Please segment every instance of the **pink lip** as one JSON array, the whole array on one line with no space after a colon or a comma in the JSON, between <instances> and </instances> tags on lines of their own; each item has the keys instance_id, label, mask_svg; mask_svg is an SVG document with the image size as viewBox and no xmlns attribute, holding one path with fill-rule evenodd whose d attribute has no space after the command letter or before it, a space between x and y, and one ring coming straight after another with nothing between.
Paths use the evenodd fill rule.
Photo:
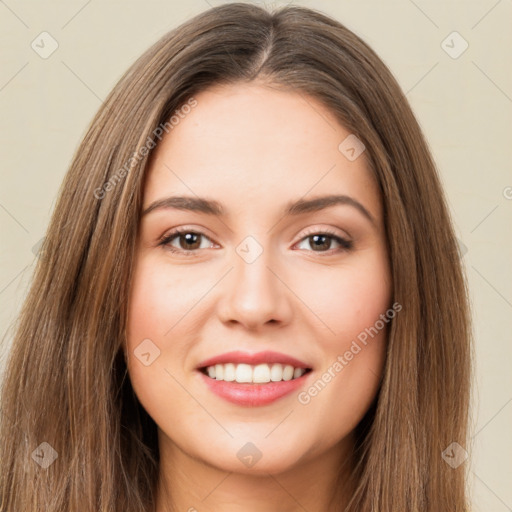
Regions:
<instances>
[{"instance_id":1,"label":"pink lip","mask_svg":"<svg viewBox=\"0 0 512 512\"><path fill-rule=\"evenodd\" d=\"M230 382L213 379L199 371L200 376L211 391L220 397L230 402L240 406L247 406L254 407L269 404L295 391L300 387L304 385L305 381L309 376L311 372L310 371L298 378L287 381L273 382L262 384L257 384Z\"/></svg>"},{"instance_id":2,"label":"pink lip","mask_svg":"<svg viewBox=\"0 0 512 512\"><path fill-rule=\"evenodd\" d=\"M273 351L265 351L252 354L250 353L238 351L232 351L208 359L201 362L197 367L198 369L219 364L231 363L238 364L243 363L253 365L268 363L266 364L278 363L304 369L312 368L305 363L293 357Z\"/></svg>"}]
</instances>

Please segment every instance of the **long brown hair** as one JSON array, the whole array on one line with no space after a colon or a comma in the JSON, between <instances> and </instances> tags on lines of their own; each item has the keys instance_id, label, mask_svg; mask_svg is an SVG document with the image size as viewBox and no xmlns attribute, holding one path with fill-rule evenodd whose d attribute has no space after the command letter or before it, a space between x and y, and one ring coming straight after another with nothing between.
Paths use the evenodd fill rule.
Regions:
<instances>
[{"instance_id":1,"label":"long brown hair","mask_svg":"<svg viewBox=\"0 0 512 512\"><path fill-rule=\"evenodd\" d=\"M342 125L365 144L367 161L382 193L395 301L404 306L389 330L386 362L378 395L357 429L356 489L345 512L464 512L468 509L465 464L455 468L441 454L452 442L467 447L471 356L471 334L467 287L448 210L434 163L414 115L392 74L369 46L339 22L319 12L304 7L290 6L271 12L250 4L232 3L210 9L168 33L141 56L122 77L96 115L74 157L61 188L30 289L16 325L2 388L0 511L84 512L154 510L159 459L156 425L140 405L130 385L122 349L147 158L163 131L169 131L185 105L210 85L255 81L318 99L332 111Z\"/></svg>"}]
</instances>

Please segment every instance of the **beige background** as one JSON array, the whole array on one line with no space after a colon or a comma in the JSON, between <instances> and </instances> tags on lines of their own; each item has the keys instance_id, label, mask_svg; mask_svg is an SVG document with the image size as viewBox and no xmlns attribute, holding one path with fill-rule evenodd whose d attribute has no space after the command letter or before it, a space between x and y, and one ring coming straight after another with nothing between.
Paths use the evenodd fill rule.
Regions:
<instances>
[{"instance_id":1,"label":"beige background","mask_svg":"<svg viewBox=\"0 0 512 512\"><path fill-rule=\"evenodd\" d=\"M401 0L382 2L377 0L295 1L330 14L361 36L378 52L400 82L425 132L441 174L464 255L474 308L477 370L470 482L474 495L475 511L502 512L512 511L512 385L510 333L512 329L512 242L511 231L512 207L511 138L512 126L511 23L512 7L510 0L451 1ZM0 324L4 358L11 339L11 327L26 292L34 266L36 245L43 237L58 190L72 156L95 111L129 65L161 35L192 16L223 1L110 1L88 0L46 1L0 0L0 96L2 155L1 165L0 218L2 245L0 260ZM45 60L31 47L45 37L46 52L50 47L48 36L39 36L45 30L58 42L57 50ZM457 58L451 57L463 49L464 39L470 46ZM463 39L452 36L442 43L455 30Z\"/></svg>"}]
</instances>

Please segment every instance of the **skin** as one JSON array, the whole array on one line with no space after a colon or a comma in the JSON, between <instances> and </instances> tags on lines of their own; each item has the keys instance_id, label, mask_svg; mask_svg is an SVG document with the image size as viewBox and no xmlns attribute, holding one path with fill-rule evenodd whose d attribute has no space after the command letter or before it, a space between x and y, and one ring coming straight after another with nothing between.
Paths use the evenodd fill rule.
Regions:
<instances>
[{"instance_id":1,"label":"skin","mask_svg":"<svg viewBox=\"0 0 512 512\"><path fill-rule=\"evenodd\" d=\"M178 194L217 200L228 213L223 217L169 208L155 209L142 217L130 298L126 351L129 375L138 399L158 426L161 462L157 510L247 512L335 511L347 498L350 486L350 456L353 445L353 432L377 393L384 362L386 326L306 404L299 403L296 391L266 406L244 407L226 401L209 391L196 367L204 359L237 349L253 353L269 349L294 356L314 368L300 392L310 387L345 352L360 333L374 324L391 306L392 292L381 199L363 155L351 162L337 147L350 133L314 98L253 83L214 87L196 95L197 105L162 139L152 156L144 188L143 211L155 200ZM363 204L375 221L374 225L355 207L344 204L294 216L282 216L287 202L336 193L350 196ZM246 262L235 249L248 235L253 237L264 251L251 263ZM161 353L149 366L143 365L133 353L144 339L150 339ZM191 242L177 235L167 246L159 245L160 238L180 226L205 235ZM249 441L263 454L257 463L248 468L236 454ZM328 230L354 243L347 251L333 238L326 238L317 250L311 236ZM337 486L336 476L346 461ZM183 253L170 252L170 245Z\"/></svg>"}]
</instances>

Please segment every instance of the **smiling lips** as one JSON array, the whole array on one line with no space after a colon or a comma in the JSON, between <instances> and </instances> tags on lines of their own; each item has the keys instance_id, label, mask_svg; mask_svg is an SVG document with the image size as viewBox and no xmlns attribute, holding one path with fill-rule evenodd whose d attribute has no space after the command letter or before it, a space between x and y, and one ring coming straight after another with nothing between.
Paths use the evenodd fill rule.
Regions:
<instances>
[{"instance_id":1,"label":"smiling lips","mask_svg":"<svg viewBox=\"0 0 512 512\"><path fill-rule=\"evenodd\" d=\"M268 404L290 393L302 385L307 375L312 369L300 360L280 353L268 351L252 354L237 351L223 354L201 362L197 368L201 374L203 380L212 392L225 399L238 405L257 406Z\"/></svg>"},{"instance_id":2,"label":"smiling lips","mask_svg":"<svg viewBox=\"0 0 512 512\"><path fill-rule=\"evenodd\" d=\"M307 364L296 358L280 353L272 351L265 351L252 354L250 353L239 351L232 351L208 359L201 362L198 366L198 368L206 367L218 364L232 363L236 364L243 363L251 365L279 363L285 365L290 365L296 368L310 368Z\"/></svg>"},{"instance_id":3,"label":"smiling lips","mask_svg":"<svg viewBox=\"0 0 512 512\"><path fill-rule=\"evenodd\" d=\"M290 365L283 365L279 363L275 363L271 365L265 363L254 366L242 363L238 364L230 363L225 364L218 364L206 367L206 372L210 378L230 382L235 381L239 383L256 383L261 384L271 382L288 381L301 376L307 371L302 368L295 368Z\"/></svg>"}]
</instances>

